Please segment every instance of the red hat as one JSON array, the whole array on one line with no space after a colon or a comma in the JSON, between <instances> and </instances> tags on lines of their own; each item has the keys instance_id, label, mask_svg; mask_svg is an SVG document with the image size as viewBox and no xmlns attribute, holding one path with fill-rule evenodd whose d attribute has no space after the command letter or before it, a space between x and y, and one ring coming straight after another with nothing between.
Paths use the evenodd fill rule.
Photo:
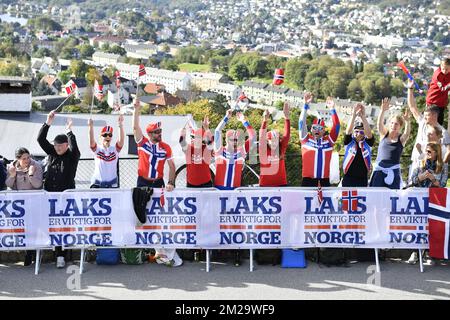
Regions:
<instances>
[{"instance_id":1,"label":"red hat","mask_svg":"<svg viewBox=\"0 0 450 320\"><path fill-rule=\"evenodd\" d=\"M155 123L151 123L147 126L146 131L148 133L149 133L161 128L161 122L157 122Z\"/></svg>"},{"instance_id":2,"label":"red hat","mask_svg":"<svg viewBox=\"0 0 450 320\"><path fill-rule=\"evenodd\" d=\"M315 118L313 121L313 125L319 125L323 127L325 127L325 123L323 119L321 118Z\"/></svg>"},{"instance_id":3,"label":"red hat","mask_svg":"<svg viewBox=\"0 0 450 320\"><path fill-rule=\"evenodd\" d=\"M113 132L113 128L110 126L106 126L104 127L103 127L101 131L101 135L105 134L106 133L110 133L112 136Z\"/></svg>"},{"instance_id":4,"label":"red hat","mask_svg":"<svg viewBox=\"0 0 450 320\"><path fill-rule=\"evenodd\" d=\"M284 70L280 68L276 69L275 70L273 81L272 84L277 86L283 84L285 76L284 75Z\"/></svg>"}]
</instances>

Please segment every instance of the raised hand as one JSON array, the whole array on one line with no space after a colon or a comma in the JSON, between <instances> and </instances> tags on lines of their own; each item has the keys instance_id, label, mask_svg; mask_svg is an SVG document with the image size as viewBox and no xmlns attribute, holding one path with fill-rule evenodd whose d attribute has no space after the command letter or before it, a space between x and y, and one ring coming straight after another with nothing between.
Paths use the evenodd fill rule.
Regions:
<instances>
[{"instance_id":1,"label":"raised hand","mask_svg":"<svg viewBox=\"0 0 450 320\"><path fill-rule=\"evenodd\" d=\"M89 118L91 119L88 119L88 126L91 127L93 126L93 119Z\"/></svg>"},{"instance_id":2,"label":"raised hand","mask_svg":"<svg viewBox=\"0 0 450 320\"><path fill-rule=\"evenodd\" d=\"M141 109L141 107L140 100L136 98L134 102L134 108L136 111L140 111Z\"/></svg>"},{"instance_id":3,"label":"raised hand","mask_svg":"<svg viewBox=\"0 0 450 320\"><path fill-rule=\"evenodd\" d=\"M286 119L289 119L290 115L290 107L288 102L285 102L283 106L283 110L284 116Z\"/></svg>"},{"instance_id":4,"label":"raised hand","mask_svg":"<svg viewBox=\"0 0 450 320\"><path fill-rule=\"evenodd\" d=\"M390 106L390 100L389 98L386 98L382 99L382 102L381 107L382 111L386 111L389 110Z\"/></svg>"},{"instance_id":5,"label":"raised hand","mask_svg":"<svg viewBox=\"0 0 450 320\"><path fill-rule=\"evenodd\" d=\"M237 119L242 122L246 121L245 120L245 116L242 112L238 112L236 115Z\"/></svg>"},{"instance_id":6,"label":"raised hand","mask_svg":"<svg viewBox=\"0 0 450 320\"><path fill-rule=\"evenodd\" d=\"M229 109L226 111L226 116L229 120L232 116L233 110Z\"/></svg>"},{"instance_id":7,"label":"raised hand","mask_svg":"<svg viewBox=\"0 0 450 320\"><path fill-rule=\"evenodd\" d=\"M266 123L269 119L270 118L270 114L269 110L266 109L263 114L263 118L265 122L266 120Z\"/></svg>"},{"instance_id":8,"label":"raised hand","mask_svg":"<svg viewBox=\"0 0 450 320\"><path fill-rule=\"evenodd\" d=\"M306 92L304 95L304 103L306 104L310 104L312 102L313 98L313 94L309 92Z\"/></svg>"},{"instance_id":9,"label":"raised hand","mask_svg":"<svg viewBox=\"0 0 450 320\"><path fill-rule=\"evenodd\" d=\"M68 131L72 131L73 122L72 118L67 118L66 126L66 130Z\"/></svg>"},{"instance_id":10,"label":"raised hand","mask_svg":"<svg viewBox=\"0 0 450 320\"><path fill-rule=\"evenodd\" d=\"M124 120L124 118L122 114L121 113L118 118L118 124L120 128L123 124Z\"/></svg>"},{"instance_id":11,"label":"raised hand","mask_svg":"<svg viewBox=\"0 0 450 320\"><path fill-rule=\"evenodd\" d=\"M206 115L203 120L202 122L202 126L204 130L205 130L209 129L210 121L209 122L209 117Z\"/></svg>"},{"instance_id":12,"label":"raised hand","mask_svg":"<svg viewBox=\"0 0 450 320\"><path fill-rule=\"evenodd\" d=\"M415 88L414 81L413 81L409 79L408 80L407 88L409 89L413 89Z\"/></svg>"},{"instance_id":13,"label":"raised hand","mask_svg":"<svg viewBox=\"0 0 450 320\"><path fill-rule=\"evenodd\" d=\"M50 111L50 112L47 116L46 124L50 126L50 124L51 126L53 122L56 114L55 111Z\"/></svg>"}]
</instances>

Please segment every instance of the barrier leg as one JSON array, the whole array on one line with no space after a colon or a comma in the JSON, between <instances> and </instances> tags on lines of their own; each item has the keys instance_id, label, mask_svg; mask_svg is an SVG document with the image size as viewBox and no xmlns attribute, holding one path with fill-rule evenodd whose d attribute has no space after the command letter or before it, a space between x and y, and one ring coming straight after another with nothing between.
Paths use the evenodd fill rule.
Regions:
<instances>
[{"instance_id":1,"label":"barrier leg","mask_svg":"<svg viewBox=\"0 0 450 320\"><path fill-rule=\"evenodd\" d=\"M206 250L206 272L209 272L210 270L210 250Z\"/></svg>"},{"instance_id":2,"label":"barrier leg","mask_svg":"<svg viewBox=\"0 0 450 320\"><path fill-rule=\"evenodd\" d=\"M38 249L36 251L35 269L35 275L38 275L39 273L40 266L41 260L41 251L42 250Z\"/></svg>"},{"instance_id":3,"label":"barrier leg","mask_svg":"<svg viewBox=\"0 0 450 320\"><path fill-rule=\"evenodd\" d=\"M380 266L379 261L378 250L377 248L373 250L375 250L376 267L376 270L379 274L380 272Z\"/></svg>"},{"instance_id":4,"label":"barrier leg","mask_svg":"<svg viewBox=\"0 0 450 320\"><path fill-rule=\"evenodd\" d=\"M85 253L85 249L83 249L85 248L81 249L80 261L80 265L79 274L81 275L83 272L84 263Z\"/></svg>"},{"instance_id":5,"label":"barrier leg","mask_svg":"<svg viewBox=\"0 0 450 320\"><path fill-rule=\"evenodd\" d=\"M419 260L420 272L423 273L424 271L423 263L423 259L422 250L419 249L418 252L419 250Z\"/></svg>"},{"instance_id":6,"label":"barrier leg","mask_svg":"<svg viewBox=\"0 0 450 320\"><path fill-rule=\"evenodd\" d=\"M250 272L253 272L254 268L253 261L253 256L254 250L252 249L250 249Z\"/></svg>"}]
</instances>

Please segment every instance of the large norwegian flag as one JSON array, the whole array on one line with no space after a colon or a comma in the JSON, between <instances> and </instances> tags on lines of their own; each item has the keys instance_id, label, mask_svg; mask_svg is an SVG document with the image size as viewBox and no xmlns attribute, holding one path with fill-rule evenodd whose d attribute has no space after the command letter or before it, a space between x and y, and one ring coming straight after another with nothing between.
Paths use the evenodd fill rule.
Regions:
<instances>
[{"instance_id":1,"label":"large norwegian flag","mask_svg":"<svg viewBox=\"0 0 450 320\"><path fill-rule=\"evenodd\" d=\"M95 79L94 90L94 94L96 98L100 101L103 99L104 95L103 89L103 85L100 85L97 80L98 79Z\"/></svg>"},{"instance_id":2,"label":"large norwegian flag","mask_svg":"<svg viewBox=\"0 0 450 320\"><path fill-rule=\"evenodd\" d=\"M429 195L428 217L429 233L429 255L434 258L441 259L448 259L450 255L449 253L450 227L450 202L448 190L447 188L429 188Z\"/></svg>"}]
</instances>

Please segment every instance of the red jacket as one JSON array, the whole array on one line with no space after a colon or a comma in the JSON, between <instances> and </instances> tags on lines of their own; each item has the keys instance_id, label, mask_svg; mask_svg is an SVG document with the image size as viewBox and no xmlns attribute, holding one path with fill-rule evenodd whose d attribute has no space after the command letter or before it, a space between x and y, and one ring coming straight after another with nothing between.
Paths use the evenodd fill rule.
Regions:
<instances>
[{"instance_id":1,"label":"red jacket","mask_svg":"<svg viewBox=\"0 0 450 320\"><path fill-rule=\"evenodd\" d=\"M450 89L450 73L446 74L446 75L441 72L441 68L440 67L434 72L426 98L426 103L429 107L429 105L436 105L441 108L446 108L449 101L448 97L448 93Z\"/></svg>"}]
</instances>

